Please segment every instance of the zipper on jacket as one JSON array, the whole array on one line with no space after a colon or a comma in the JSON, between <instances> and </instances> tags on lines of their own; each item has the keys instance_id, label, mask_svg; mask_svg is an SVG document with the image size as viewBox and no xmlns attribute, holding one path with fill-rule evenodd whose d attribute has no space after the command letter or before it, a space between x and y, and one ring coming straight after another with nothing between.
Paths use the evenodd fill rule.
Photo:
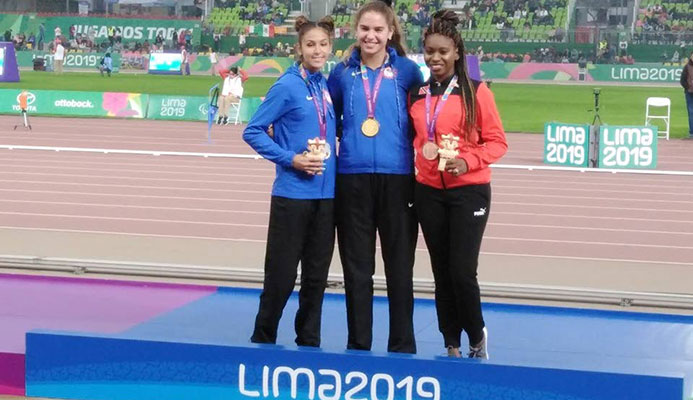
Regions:
<instances>
[{"instance_id":1,"label":"zipper on jacket","mask_svg":"<svg viewBox=\"0 0 693 400\"><path fill-rule=\"evenodd\" d=\"M447 190L447 187L445 181L444 175L445 171L441 171L443 172L439 172L443 189L443 190ZM434 110L436 109L440 100L440 95L436 95L436 101L432 108ZM432 94L432 85L429 84L429 89ZM437 136L434 130L434 139L437 139ZM428 132L426 132L427 138L426 140L428 140Z\"/></svg>"},{"instance_id":2,"label":"zipper on jacket","mask_svg":"<svg viewBox=\"0 0 693 400\"><path fill-rule=\"evenodd\" d=\"M376 154L377 150L376 142L378 135L376 135L376 136L372 138L372 145L373 149L372 153L372 157L373 173L377 173L377 158ZM364 84L368 84L370 88L370 82L376 78L372 79L371 78L369 74L367 82L364 82ZM380 68L374 70L374 76L378 76L375 72ZM375 116L375 103L374 105L374 118ZM373 88L371 88L371 93L373 92ZM367 67L367 71L371 69Z\"/></svg>"}]
</instances>

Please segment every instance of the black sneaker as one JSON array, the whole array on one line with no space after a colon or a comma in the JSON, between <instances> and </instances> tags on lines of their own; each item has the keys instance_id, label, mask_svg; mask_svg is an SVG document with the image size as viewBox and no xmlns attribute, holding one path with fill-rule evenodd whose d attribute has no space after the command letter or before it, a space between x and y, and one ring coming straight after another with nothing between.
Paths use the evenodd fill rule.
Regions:
<instances>
[{"instance_id":1,"label":"black sneaker","mask_svg":"<svg viewBox=\"0 0 693 400\"><path fill-rule=\"evenodd\" d=\"M488 342L488 334L487 329L485 326L483 329L483 337L480 343L479 343L474 346L470 345L469 350L468 357L471 358L485 359L488 360L489 356L487 348Z\"/></svg>"}]
</instances>

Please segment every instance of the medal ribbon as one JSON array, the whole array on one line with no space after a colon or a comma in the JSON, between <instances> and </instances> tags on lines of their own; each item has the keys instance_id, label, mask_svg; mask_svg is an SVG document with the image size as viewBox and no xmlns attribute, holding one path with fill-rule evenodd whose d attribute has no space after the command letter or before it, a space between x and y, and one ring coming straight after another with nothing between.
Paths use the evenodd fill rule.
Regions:
<instances>
[{"instance_id":1,"label":"medal ribbon","mask_svg":"<svg viewBox=\"0 0 693 400\"><path fill-rule=\"evenodd\" d=\"M433 118L430 117L432 90L430 84L426 93L425 104L426 118L426 122L429 142L435 142L435 127L438 116L457 82L457 76L453 76L446 89L441 99L437 103L434 113Z\"/></svg>"},{"instance_id":2,"label":"medal ribbon","mask_svg":"<svg viewBox=\"0 0 693 400\"><path fill-rule=\"evenodd\" d=\"M376 79L372 95L371 92L371 88L369 82L368 76L367 69L365 65L361 64L361 75L363 82L364 91L366 99L368 111L368 119L375 119L375 107L381 84L383 79L385 67L381 67L380 71Z\"/></svg>"},{"instance_id":3,"label":"medal ribbon","mask_svg":"<svg viewBox=\"0 0 693 400\"><path fill-rule=\"evenodd\" d=\"M320 106L318 99L318 93L315 93L313 87L302 64L299 69L301 75L303 79L307 86L309 92L311 96L315 107L317 112L319 128L320 130L320 137L322 140L326 140L327 130L327 111L328 107L326 97L323 92L321 95L322 101L322 109Z\"/></svg>"}]
</instances>

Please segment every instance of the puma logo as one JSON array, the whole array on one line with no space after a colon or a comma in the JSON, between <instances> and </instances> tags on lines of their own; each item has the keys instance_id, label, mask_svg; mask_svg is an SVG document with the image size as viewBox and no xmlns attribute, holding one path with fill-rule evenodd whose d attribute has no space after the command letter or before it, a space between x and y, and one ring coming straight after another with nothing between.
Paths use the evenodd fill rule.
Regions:
<instances>
[{"instance_id":1,"label":"puma logo","mask_svg":"<svg viewBox=\"0 0 693 400\"><path fill-rule=\"evenodd\" d=\"M480 208L479 210L474 212L473 215L476 217L481 217L485 215L486 215L486 208Z\"/></svg>"}]
</instances>

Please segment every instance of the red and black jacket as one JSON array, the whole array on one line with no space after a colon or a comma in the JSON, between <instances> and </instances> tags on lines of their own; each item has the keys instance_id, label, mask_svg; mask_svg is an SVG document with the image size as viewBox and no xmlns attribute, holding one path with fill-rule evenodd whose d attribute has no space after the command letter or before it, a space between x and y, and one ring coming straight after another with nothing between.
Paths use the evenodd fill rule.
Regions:
<instances>
[{"instance_id":1,"label":"red and black jacket","mask_svg":"<svg viewBox=\"0 0 693 400\"><path fill-rule=\"evenodd\" d=\"M468 185L489 183L491 175L489 165L501 158L507 152L507 144L505 134L492 92L484 83L472 80L476 94L476 128L469 136L469 140L465 139L465 116L460 82L453 90L438 117L435 130L435 138L437 145L442 141L441 136L452 133L460 138L458 158L465 159L469 172L458 176L438 171L438 160L427 160L422 155L422 148L428 140L428 136L426 120L425 99L427 91L431 89L431 117L451 78L437 84L431 80L409 91L409 113L414 134L413 142L415 153L415 171L417 182L440 189L452 188Z\"/></svg>"}]
</instances>

